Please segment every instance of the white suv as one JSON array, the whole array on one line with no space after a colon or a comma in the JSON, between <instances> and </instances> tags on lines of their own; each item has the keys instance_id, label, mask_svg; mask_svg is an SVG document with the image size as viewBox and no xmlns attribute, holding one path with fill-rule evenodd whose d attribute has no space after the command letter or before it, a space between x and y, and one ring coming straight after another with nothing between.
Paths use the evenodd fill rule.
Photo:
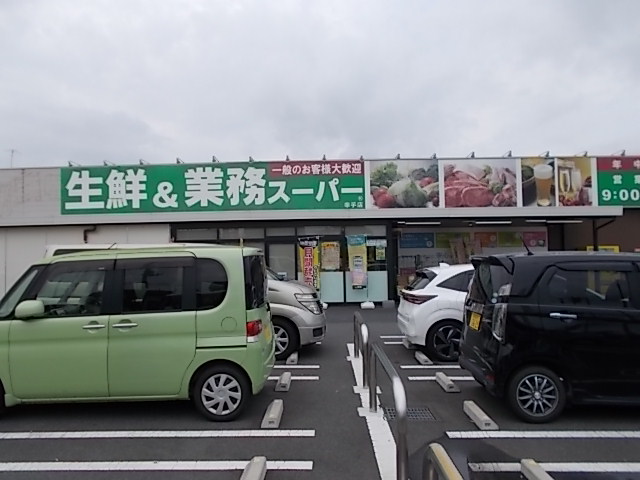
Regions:
<instances>
[{"instance_id":1,"label":"white suv","mask_svg":"<svg viewBox=\"0 0 640 480\"><path fill-rule=\"evenodd\" d=\"M417 271L415 280L402 291L397 318L398 327L410 343L418 346L432 359L445 362L455 362L458 358L465 298L474 272L473 266L469 264L451 266L442 262L438 267L430 267Z\"/></svg>"}]
</instances>

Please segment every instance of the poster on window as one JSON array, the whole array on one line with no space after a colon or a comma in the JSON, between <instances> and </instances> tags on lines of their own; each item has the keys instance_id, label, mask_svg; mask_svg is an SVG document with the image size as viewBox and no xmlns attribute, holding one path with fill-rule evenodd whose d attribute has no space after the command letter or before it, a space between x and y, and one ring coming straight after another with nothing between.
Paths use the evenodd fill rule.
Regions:
<instances>
[{"instance_id":1,"label":"poster on window","mask_svg":"<svg viewBox=\"0 0 640 480\"><path fill-rule=\"evenodd\" d=\"M320 289L320 282L319 269L320 265L319 244L319 239L316 237L304 237L302 238L298 238L299 254L300 258L299 260L302 271L304 283L317 289Z\"/></svg>"},{"instance_id":2,"label":"poster on window","mask_svg":"<svg viewBox=\"0 0 640 480\"><path fill-rule=\"evenodd\" d=\"M349 263L349 269L351 273L352 283L352 289L364 289L367 285L367 254L366 235L346 235L347 240Z\"/></svg>"},{"instance_id":3,"label":"poster on window","mask_svg":"<svg viewBox=\"0 0 640 480\"><path fill-rule=\"evenodd\" d=\"M322 242L321 247L321 265L323 271L340 271L340 242Z\"/></svg>"}]
</instances>

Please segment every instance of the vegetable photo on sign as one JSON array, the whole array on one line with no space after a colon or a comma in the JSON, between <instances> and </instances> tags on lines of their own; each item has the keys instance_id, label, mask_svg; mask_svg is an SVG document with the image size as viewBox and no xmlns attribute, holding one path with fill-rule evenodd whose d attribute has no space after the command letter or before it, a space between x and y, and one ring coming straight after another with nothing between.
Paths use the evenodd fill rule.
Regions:
<instances>
[{"instance_id":1,"label":"vegetable photo on sign","mask_svg":"<svg viewBox=\"0 0 640 480\"><path fill-rule=\"evenodd\" d=\"M518 198L517 191L517 160L509 158L501 159L464 159L454 162L447 162L444 166L444 208L468 207L472 208L485 207L516 207Z\"/></svg>"},{"instance_id":2,"label":"vegetable photo on sign","mask_svg":"<svg viewBox=\"0 0 640 480\"><path fill-rule=\"evenodd\" d=\"M440 206L439 193L439 173L437 159L423 159L421 160L398 160L370 161L370 186L371 194L370 203L371 208L423 208L436 207Z\"/></svg>"}]
</instances>

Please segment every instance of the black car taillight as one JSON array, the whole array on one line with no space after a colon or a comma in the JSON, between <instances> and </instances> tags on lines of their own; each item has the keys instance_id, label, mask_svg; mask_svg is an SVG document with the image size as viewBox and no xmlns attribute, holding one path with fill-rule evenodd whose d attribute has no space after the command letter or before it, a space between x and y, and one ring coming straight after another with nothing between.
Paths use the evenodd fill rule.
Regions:
<instances>
[{"instance_id":1,"label":"black car taillight","mask_svg":"<svg viewBox=\"0 0 640 480\"><path fill-rule=\"evenodd\" d=\"M428 301L437 297L437 295L420 295L403 292L401 297L406 301L413 304L422 304Z\"/></svg>"}]
</instances>

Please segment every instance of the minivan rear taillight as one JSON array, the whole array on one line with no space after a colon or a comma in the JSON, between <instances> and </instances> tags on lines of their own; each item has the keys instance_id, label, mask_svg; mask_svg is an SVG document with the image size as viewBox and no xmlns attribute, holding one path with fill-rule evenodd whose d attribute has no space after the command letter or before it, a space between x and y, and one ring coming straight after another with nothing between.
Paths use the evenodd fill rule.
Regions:
<instances>
[{"instance_id":1,"label":"minivan rear taillight","mask_svg":"<svg viewBox=\"0 0 640 480\"><path fill-rule=\"evenodd\" d=\"M246 331L247 341L251 342L252 341L256 341L257 337L263 330L263 325L261 320L253 320L255 321L250 321L246 323Z\"/></svg>"},{"instance_id":2,"label":"minivan rear taillight","mask_svg":"<svg viewBox=\"0 0 640 480\"><path fill-rule=\"evenodd\" d=\"M422 304L428 301L437 297L437 295L420 295L403 292L401 297L406 301L413 304Z\"/></svg>"}]
</instances>

